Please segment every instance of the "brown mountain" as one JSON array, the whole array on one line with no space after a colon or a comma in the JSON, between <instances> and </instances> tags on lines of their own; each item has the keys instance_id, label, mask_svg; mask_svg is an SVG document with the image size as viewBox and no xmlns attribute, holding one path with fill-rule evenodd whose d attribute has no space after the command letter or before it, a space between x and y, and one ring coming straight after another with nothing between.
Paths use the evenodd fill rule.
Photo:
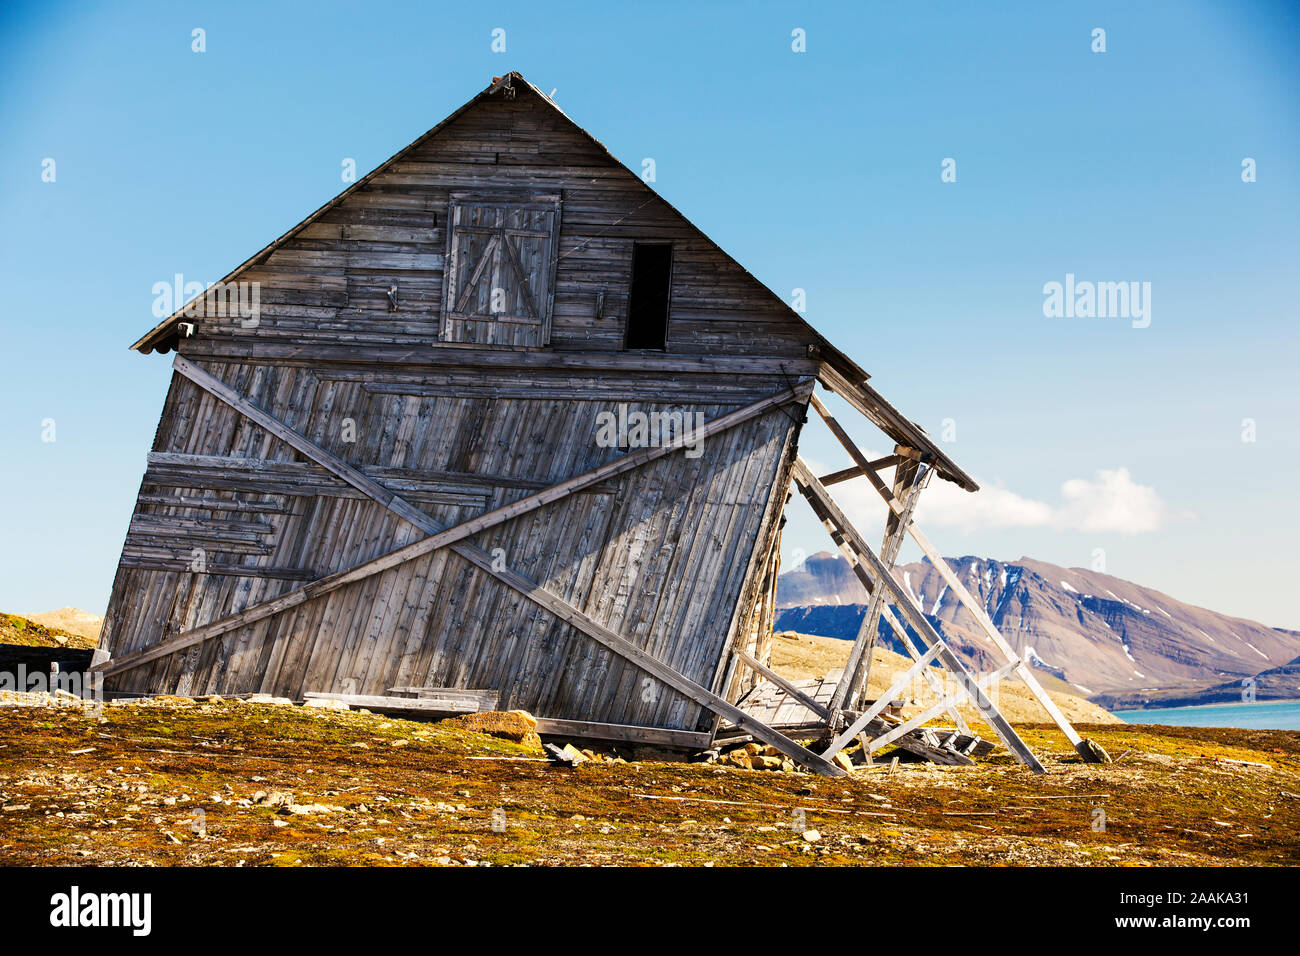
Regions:
<instances>
[{"instance_id":1,"label":"brown mountain","mask_svg":"<svg viewBox=\"0 0 1300 956\"><path fill-rule=\"evenodd\" d=\"M1177 691L1192 694L1281 667L1300 655L1300 634L1213 612L1110 575L1079 568L1065 568L1025 557L1013 563L968 556L949 560L962 582L983 605L1011 645L1040 669L1064 679L1088 696L1132 702ZM862 618L866 594L842 558L821 552L779 579L777 629L853 638ZM996 665L974 620L928 561L897 567L896 577L918 600L930 620L951 645L983 670ZM1258 700L1285 689L1283 696L1300 696L1285 679L1258 686Z\"/></svg>"}]
</instances>

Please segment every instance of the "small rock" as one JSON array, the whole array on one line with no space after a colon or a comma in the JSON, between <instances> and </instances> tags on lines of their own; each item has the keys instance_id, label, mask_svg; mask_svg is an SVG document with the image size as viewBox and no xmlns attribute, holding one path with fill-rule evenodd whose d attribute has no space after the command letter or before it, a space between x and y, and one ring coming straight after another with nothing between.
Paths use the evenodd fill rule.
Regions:
<instances>
[{"instance_id":1,"label":"small rock","mask_svg":"<svg viewBox=\"0 0 1300 956\"><path fill-rule=\"evenodd\" d=\"M752 769L753 763L751 756L746 750L743 749L734 751L727 755L726 762L734 766L740 767L744 769Z\"/></svg>"},{"instance_id":2,"label":"small rock","mask_svg":"<svg viewBox=\"0 0 1300 956\"><path fill-rule=\"evenodd\" d=\"M537 720L530 714L522 709L503 712L488 712L462 715L439 722L443 727L458 727L541 749L541 742L536 733Z\"/></svg>"}]
</instances>

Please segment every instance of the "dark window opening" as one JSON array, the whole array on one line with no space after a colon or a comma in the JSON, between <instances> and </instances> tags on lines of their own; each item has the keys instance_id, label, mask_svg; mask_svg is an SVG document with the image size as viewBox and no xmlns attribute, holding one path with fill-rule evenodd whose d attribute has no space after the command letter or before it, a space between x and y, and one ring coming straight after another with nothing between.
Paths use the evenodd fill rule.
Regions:
<instances>
[{"instance_id":1,"label":"dark window opening","mask_svg":"<svg viewBox=\"0 0 1300 956\"><path fill-rule=\"evenodd\" d=\"M635 243L634 248L625 345L625 349L665 349L668 318L672 252L671 244Z\"/></svg>"}]
</instances>

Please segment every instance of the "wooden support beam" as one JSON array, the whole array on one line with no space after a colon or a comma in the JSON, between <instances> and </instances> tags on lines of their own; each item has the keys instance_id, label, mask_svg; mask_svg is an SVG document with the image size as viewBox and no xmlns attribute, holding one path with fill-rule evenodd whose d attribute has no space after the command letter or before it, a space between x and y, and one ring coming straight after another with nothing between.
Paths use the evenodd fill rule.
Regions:
<instances>
[{"instance_id":1,"label":"wooden support beam","mask_svg":"<svg viewBox=\"0 0 1300 956\"><path fill-rule=\"evenodd\" d=\"M855 703L869 676L872 650L875 644L879 620L884 603L884 592L877 588L873 593L844 671L844 678L837 687L830 706L832 715L838 715L846 700ZM874 486L882 483L869 461L815 393L810 400L812 406L848 453L862 473L870 477ZM896 479L896 489L905 494L904 516L908 521L929 471L922 466L911 462L900 467ZM902 543L902 533L895 523L887 527L881 554L881 561L891 570Z\"/></svg>"},{"instance_id":2,"label":"wooden support beam","mask_svg":"<svg viewBox=\"0 0 1300 956\"><path fill-rule=\"evenodd\" d=\"M1099 758L1096 752L1086 744L1033 674L1028 664L1021 659L1004 639L979 602L972 597L942 556L911 519L910 515L900 522L974 617L981 628L1009 662L1018 663L1015 672L1031 691L1047 713L1062 731L1080 756L1087 762L1096 762ZM872 410L863 400L876 395L867 385L853 386L833 369L824 366L819 379L868 418L879 425L879 408ZM865 469L863 473L896 516L902 516L904 506L873 470ZM895 453L914 459L938 457L951 464L926 438L929 449L923 450L900 444L895 447ZM860 469L867 462L839 425L832 429ZM979 487L958 469L951 477L972 491ZM826 409L814 396L813 403L821 414Z\"/></svg>"},{"instance_id":3,"label":"wooden support beam","mask_svg":"<svg viewBox=\"0 0 1300 956\"><path fill-rule=\"evenodd\" d=\"M903 514L899 520L887 521L880 554L881 561L892 575L906 533L899 521L909 522L931 473L927 466L909 462L897 469L894 491L905 501ZM871 651L875 644L881 615L887 604L885 588L879 588L872 595L859 639L867 642L865 653L860 655L852 670L847 671L846 693L841 699L841 707L846 700L850 706L855 706L868 686L872 662Z\"/></svg>"},{"instance_id":4,"label":"wooden support beam","mask_svg":"<svg viewBox=\"0 0 1300 956\"><path fill-rule=\"evenodd\" d=\"M639 449L606 464L370 560L285 592L277 597L109 661L102 668L103 676L112 676L272 616L466 538L623 473L748 420L772 408L803 398L812 384L783 391L712 420L699 429L659 446ZM178 355L174 361L178 372L232 406L379 503L427 531L428 516L349 465L319 447L245 399L202 368Z\"/></svg>"},{"instance_id":5,"label":"wooden support beam","mask_svg":"<svg viewBox=\"0 0 1300 956\"><path fill-rule=\"evenodd\" d=\"M866 382L852 382L828 363L823 362L818 373L818 380L828 389L838 395L848 404L900 444L916 449L928 456L940 473L970 491L978 490L978 484L959 467L917 426L900 413Z\"/></svg>"},{"instance_id":6,"label":"wooden support beam","mask_svg":"<svg viewBox=\"0 0 1300 956\"><path fill-rule=\"evenodd\" d=\"M794 684L764 665L751 655L742 649L737 648L737 656L745 663L765 678L783 690L806 708L823 718L828 718L831 711L798 688Z\"/></svg>"},{"instance_id":7,"label":"wooden support beam","mask_svg":"<svg viewBox=\"0 0 1300 956\"><path fill-rule=\"evenodd\" d=\"M1088 747L1058 706L1038 681L1027 662L1017 654L1005 640L980 603L972 596L946 561L913 523L907 526L914 539L974 618L984 632L1014 667L1014 672L1027 686L1044 709L1065 735L1077 752L1086 762L1097 762L1096 753Z\"/></svg>"},{"instance_id":8,"label":"wooden support beam","mask_svg":"<svg viewBox=\"0 0 1300 956\"><path fill-rule=\"evenodd\" d=\"M879 618L883 615L914 661L919 654L905 629L890 610L882 592L877 592L870 582L865 583L870 598L868 610L858 634L841 682L831 708L834 714L846 704L856 710L869 682L872 654L877 635ZM875 487L884 487L873 466L888 459L869 461L826 407L814 394L809 401L855 462L855 475L869 475ZM906 513L909 518L919 498L920 484L929 477L916 467L899 470L895 484L908 489ZM900 523L896 520L887 528L883 558L892 568L901 544ZM957 726L965 732L964 720L954 707L950 713ZM927 670L924 677L938 694L937 679ZM864 575L856 560L850 555L849 560L862 580ZM905 462L907 458L892 456L896 462ZM892 551L887 548L893 540Z\"/></svg>"},{"instance_id":9,"label":"wooden support beam","mask_svg":"<svg viewBox=\"0 0 1300 956\"><path fill-rule=\"evenodd\" d=\"M796 459L794 477L797 484L819 502L880 583L890 590L895 605L922 638L933 647L938 646L939 658L966 690L974 704L1013 755L1039 773L1045 772L1040 762L978 686L973 677L955 653L951 651L914 601L898 584L802 460Z\"/></svg>"},{"instance_id":10,"label":"wooden support beam","mask_svg":"<svg viewBox=\"0 0 1300 956\"><path fill-rule=\"evenodd\" d=\"M865 472L861 467L855 464L854 466L821 476L819 479L825 487L862 476ZM896 466L904 460L903 456L895 455L889 455L869 462L870 470L877 471L890 467Z\"/></svg>"},{"instance_id":11,"label":"wooden support beam","mask_svg":"<svg viewBox=\"0 0 1300 956\"><path fill-rule=\"evenodd\" d=\"M846 771L796 743L680 673L631 642L521 574L508 568L500 569L496 560L487 552L462 540L450 545L452 551L560 619L690 699L736 724L797 762L827 776L845 776ZM426 513L373 481L352 467L244 398L198 366L177 355L178 370L327 469L331 471L431 536L446 530ZM765 401L769 406L802 399L811 393L812 382L783 391ZM700 438L701 429L688 436L692 442Z\"/></svg>"},{"instance_id":12,"label":"wooden support beam","mask_svg":"<svg viewBox=\"0 0 1300 956\"><path fill-rule=\"evenodd\" d=\"M817 499L809 493L804 493L808 503L869 595L875 594L874 580L862 565L856 553ZM906 629L885 603L882 615L913 660L919 659L920 654ZM925 678L937 695L943 695L937 677L927 668L924 672ZM953 708L950 714L956 725L965 732L969 731L960 712ZM848 680L847 675L840 680Z\"/></svg>"}]
</instances>

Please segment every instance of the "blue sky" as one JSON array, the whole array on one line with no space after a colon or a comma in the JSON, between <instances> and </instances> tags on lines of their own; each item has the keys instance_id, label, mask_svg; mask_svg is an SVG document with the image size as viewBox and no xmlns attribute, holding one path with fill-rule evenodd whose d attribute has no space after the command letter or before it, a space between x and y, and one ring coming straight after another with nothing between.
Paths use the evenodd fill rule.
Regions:
<instances>
[{"instance_id":1,"label":"blue sky","mask_svg":"<svg viewBox=\"0 0 1300 956\"><path fill-rule=\"evenodd\" d=\"M1300 462L1297 306L1300 241L1300 14L1283 4L857 4L699 3L619 4L129 3L6 5L0 13L0 313L6 347L0 386L0 534L0 609L23 612L71 604L102 613L169 377L169 358L129 353L127 345L153 324L151 285L178 272L213 281L339 191L342 158L370 170L510 68L521 71L632 168L654 157L658 190L781 297L806 289L808 319L872 373L875 386L935 437L956 426L947 450L989 489L964 500L933 486L921 521L944 552L1089 566L1101 548L1108 571L1198 605L1299 629L1296 486ZM1151 282L1150 327L1119 318L1045 318L1042 286L1072 273L1081 280ZM826 548L820 527L797 513L786 536L787 552ZM832 441L809 426L802 453L829 468L844 463ZM875 534L869 496L841 485L851 510ZM863 446L888 451L877 432L844 415ZM506 54L491 52L491 30L506 29ZM191 52L193 28L206 30L206 53ZM806 53L791 51L792 29L806 30ZM1255 159L1257 181L1242 182L1243 158ZM944 159L956 160L956 182L940 181ZM1106 30L1106 52L1092 52L1094 28ZM56 181L42 182L43 159L55 159ZM1243 419L1255 422L1256 441L1242 441ZM45 419L55 420L55 442L42 441Z\"/></svg>"}]
</instances>

